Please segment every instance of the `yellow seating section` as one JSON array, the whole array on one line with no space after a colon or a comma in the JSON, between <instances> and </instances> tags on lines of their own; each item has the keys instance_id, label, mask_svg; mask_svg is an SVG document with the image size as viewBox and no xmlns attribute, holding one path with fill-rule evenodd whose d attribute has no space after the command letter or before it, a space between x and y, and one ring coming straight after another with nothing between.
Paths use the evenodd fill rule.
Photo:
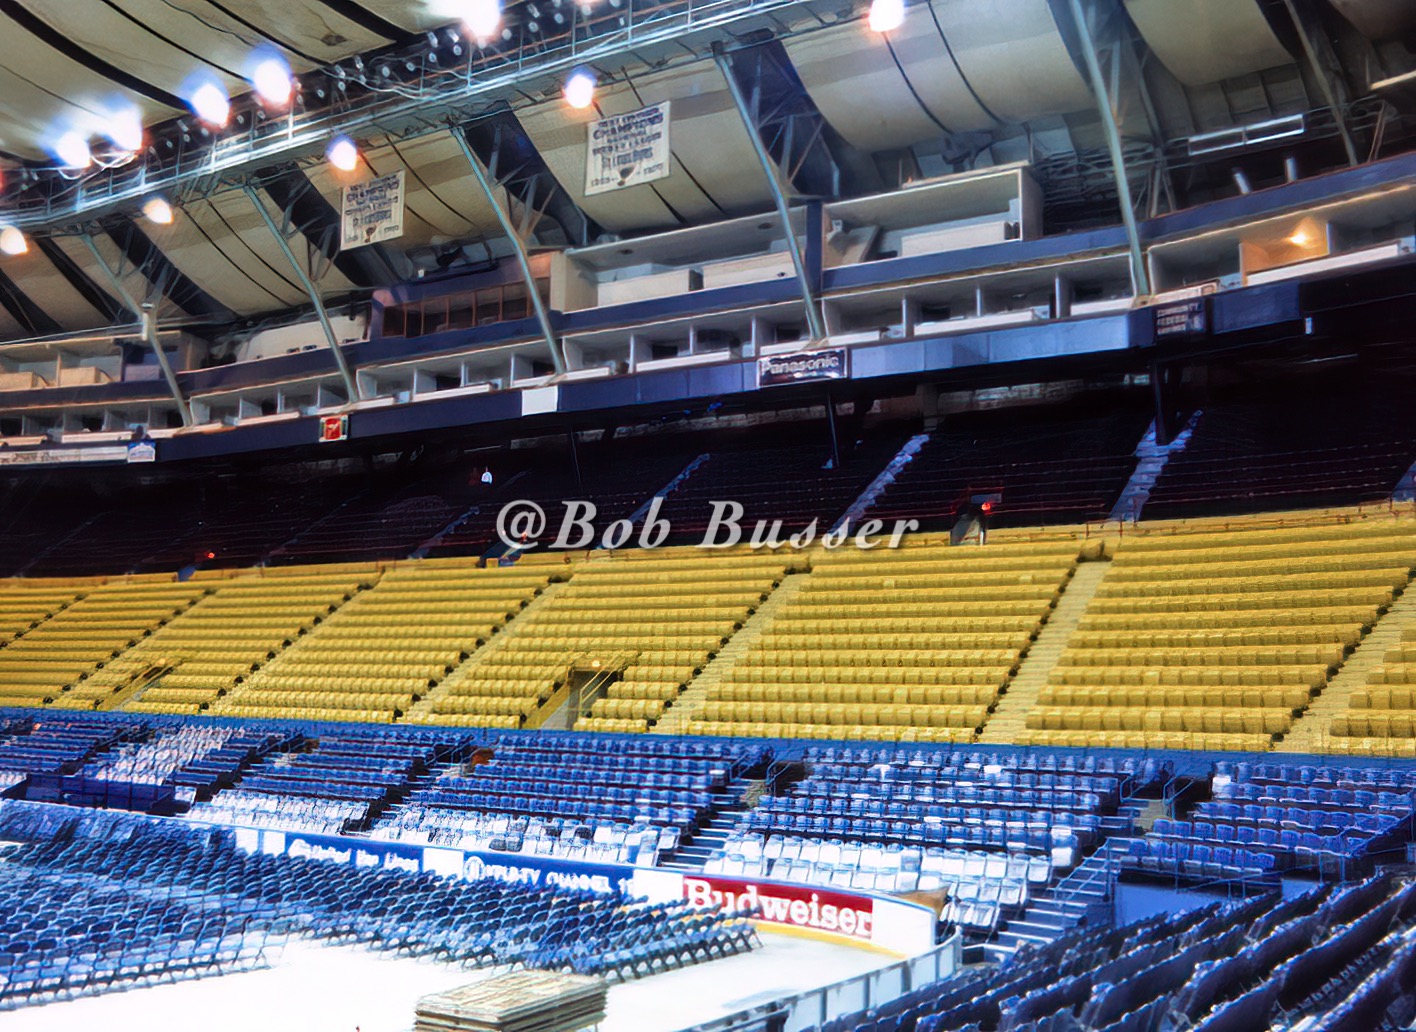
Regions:
<instances>
[{"instance_id":1,"label":"yellow seating section","mask_svg":"<svg viewBox=\"0 0 1416 1032\"><path fill-rule=\"evenodd\" d=\"M180 584L167 577L0 582L0 704L257 717L374 721L516 728L539 725L585 679L610 681L576 729L640 733L653 727L792 569L811 565L794 594L779 600L701 682L690 734L952 742L975 742L1080 558L1098 547L1072 533L995 535L983 549L916 534L899 549L784 551L669 549L575 558L532 556L510 568L477 569L471 560L417 561L382 569L362 564L209 573ZM1266 751L1290 729L1409 580L1416 563L1416 526L1408 517L1329 517L1165 524L1130 531L1110 548L1113 560L1039 694L1011 696L1027 714L1019 745ZM1323 738L1334 753L1416 756L1416 625L1368 673Z\"/></svg>"},{"instance_id":2,"label":"yellow seating section","mask_svg":"<svg viewBox=\"0 0 1416 1032\"><path fill-rule=\"evenodd\" d=\"M1289 730L1354 646L1408 581L1416 555L1416 537L1409 522L1378 518L1359 522L1217 530L1206 526L1139 531L1126 537L1028 718L1021 745L1224 749L1264 751Z\"/></svg>"},{"instance_id":3,"label":"yellow seating section","mask_svg":"<svg viewBox=\"0 0 1416 1032\"><path fill-rule=\"evenodd\" d=\"M82 590L91 590L92 586L82 587L63 583L9 581L0 586L0 644L8 643L73 602Z\"/></svg>"},{"instance_id":4,"label":"yellow seating section","mask_svg":"<svg viewBox=\"0 0 1416 1032\"><path fill-rule=\"evenodd\" d=\"M473 559L408 563L385 573L376 586L358 595L211 706L212 714L391 722L434 687L546 587L549 567L477 569Z\"/></svg>"},{"instance_id":5,"label":"yellow seating section","mask_svg":"<svg viewBox=\"0 0 1416 1032\"><path fill-rule=\"evenodd\" d=\"M596 670L621 672L604 698L595 702L591 715L576 722L576 730L646 730L780 581L792 556L744 550L715 553L685 548L618 553L578 562L571 578L535 612L517 620L508 637L479 653L448 677L423 711L412 714L413 722L475 726L520 727L567 682L573 668L592 676Z\"/></svg>"},{"instance_id":6,"label":"yellow seating section","mask_svg":"<svg viewBox=\"0 0 1416 1032\"><path fill-rule=\"evenodd\" d=\"M378 572L371 567L294 567L259 570L230 579L196 582L217 590L125 657L113 677L130 676L135 667L166 666L173 668L142 690L136 699L120 707L129 711L157 713L198 713L218 699L339 608L358 591L377 582ZM212 715L254 716L258 714L212 708Z\"/></svg>"},{"instance_id":7,"label":"yellow seating section","mask_svg":"<svg viewBox=\"0 0 1416 1032\"><path fill-rule=\"evenodd\" d=\"M918 536L899 549L819 551L813 555L813 570L798 596L780 610L762 635L719 683L710 688L702 717L689 725L694 734L959 742L972 742L1075 565L1081 547L1074 537L952 548L940 540Z\"/></svg>"},{"instance_id":8,"label":"yellow seating section","mask_svg":"<svg viewBox=\"0 0 1416 1032\"><path fill-rule=\"evenodd\" d=\"M89 686L82 681L195 602L207 589L201 585L173 581L170 577L133 579L84 588L79 599L0 649L0 704L34 706L53 703L64 708L93 708Z\"/></svg>"}]
</instances>

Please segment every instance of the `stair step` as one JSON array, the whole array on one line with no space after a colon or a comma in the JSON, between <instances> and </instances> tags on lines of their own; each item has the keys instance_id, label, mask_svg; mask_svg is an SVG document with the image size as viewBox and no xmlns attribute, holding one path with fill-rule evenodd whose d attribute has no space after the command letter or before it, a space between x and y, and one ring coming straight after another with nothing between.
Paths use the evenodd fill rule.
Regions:
<instances>
[{"instance_id":1,"label":"stair step","mask_svg":"<svg viewBox=\"0 0 1416 1032\"><path fill-rule=\"evenodd\" d=\"M1071 923L1064 925L1045 924L1031 920L1008 920L1005 926L1006 931L1021 938L1027 938L1045 942L1051 942L1070 927Z\"/></svg>"}]
</instances>

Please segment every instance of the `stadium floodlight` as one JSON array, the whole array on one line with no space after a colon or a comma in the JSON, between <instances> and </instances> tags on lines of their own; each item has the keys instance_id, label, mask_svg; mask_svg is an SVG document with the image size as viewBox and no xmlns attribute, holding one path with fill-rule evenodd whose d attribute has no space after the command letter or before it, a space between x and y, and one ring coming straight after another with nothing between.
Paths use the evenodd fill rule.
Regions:
<instances>
[{"instance_id":1,"label":"stadium floodlight","mask_svg":"<svg viewBox=\"0 0 1416 1032\"><path fill-rule=\"evenodd\" d=\"M124 152L135 153L143 148L144 130L140 113L134 108L127 108L122 110L109 112L102 128L103 135Z\"/></svg>"},{"instance_id":2,"label":"stadium floodlight","mask_svg":"<svg viewBox=\"0 0 1416 1032\"><path fill-rule=\"evenodd\" d=\"M28 241L21 230L13 226L7 226L0 230L0 252L10 256L21 256L28 252Z\"/></svg>"},{"instance_id":3,"label":"stadium floodlight","mask_svg":"<svg viewBox=\"0 0 1416 1032\"><path fill-rule=\"evenodd\" d=\"M159 225L170 225L174 220L174 214L171 205L164 199L160 197L153 197L146 201L142 208L144 216L150 221Z\"/></svg>"},{"instance_id":4,"label":"stadium floodlight","mask_svg":"<svg viewBox=\"0 0 1416 1032\"><path fill-rule=\"evenodd\" d=\"M564 99L569 106L576 109L587 109L594 103L597 82L595 76L590 72L584 69L577 69L566 81L563 91Z\"/></svg>"},{"instance_id":5,"label":"stadium floodlight","mask_svg":"<svg viewBox=\"0 0 1416 1032\"><path fill-rule=\"evenodd\" d=\"M230 116L230 100L222 86L212 79L207 79L195 85L188 95L188 104L195 115L205 123L213 127L220 128L225 126Z\"/></svg>"},{"instance_id":6,"label":"stadium floodlight","mask_svg":"<svg viewBox=\"0 0 1416 1032\"><path fill-rule=\"evenodd\" d=\"M267 104L273 107L282 108L289 104L294 87L291 71L285 60L277 54L266 51L257 54L251 72L251 80L257 94Z\"/></svg>"},{"instance_id":7,"label":"stadium floodlight","mask_svg":"<svg viewBox=\"0 0 1416 1032\"><path fill-rule=\"evenodd\" d=\"M501 27L503 10L500 0L427 0L427 5L431 13L438 17L455 18L461 21L470 36L483 45L497 35Z\"/></svg>"},{"instance_id":8,"label":"stadium floodlight","mask_svg":"<svg viewBox=\"0 0 1416 1032\"><path fill-rule=\"evenodd\" d=\"M359 159L359 151L356 142L348 136L342 134L332 139L326 150L326 158L333 167L344 172L352 172L357 168Z\"/></svg>"},{"instance_id":9,"label":"stadium floodlight","mask_svg":"<svg viewBox=\"0 0 1416 1032\"><path fill-rule=\"evenodd\" d=\"M76 131L70 131L62 134L54 144L53 153L66 169L85 169L92 163L92 153L88 142L85 137Z\"/></svg>"},{"instance_id":10,"label":"stadium floodlight","mask_svg":"<svg viewBox=\"0 0 1416 1032\"><path fill-rule=\"evenodd\" d=\"M872 30L879 33L887 33L899 28L903 23L905 16L905 9L904 0L872 0L868 18L869 25Z\"/></svg>"}]
</instances>

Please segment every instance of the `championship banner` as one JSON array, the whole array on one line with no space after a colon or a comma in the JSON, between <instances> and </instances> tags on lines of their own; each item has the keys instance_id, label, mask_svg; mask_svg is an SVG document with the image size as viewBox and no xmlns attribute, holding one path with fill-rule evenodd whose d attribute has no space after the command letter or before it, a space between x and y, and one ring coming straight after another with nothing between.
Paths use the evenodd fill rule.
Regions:
<instances>
[{"instance_id":1,"label":"championship banner","mask_svg":"<svg viewBox=\"0 0 1416 1032\"><path fill-rule=\"evenodd\" d=\"M343 189L341 221L341 250L349 250L398 238L403 236L405 207L405 171L401 171L365 182L347 186Z\"/></svg>"},{"instance_id":2,"label":"championship banner","mask_svg":"<svg viewBox=\"0 0 1416 1032\"><path fill-rule=\"evenodd\" d=\"M776 386L816 381L843 379L848 376L848 352L844 347L776 356L765 357L758 360L758 387Z\"/></svg>"},{"instance_id":3,"label":"championship banner","mask_svg":"<svg viewBox=\"0 0 1416 1032\"><path fill-rule=\"evenodd\" d=\"M590 122L587 127L588 137L585 194L591 196L663 179L670 175L670 103L666 101L660 104Z\"/></svg>"}]
</instances>

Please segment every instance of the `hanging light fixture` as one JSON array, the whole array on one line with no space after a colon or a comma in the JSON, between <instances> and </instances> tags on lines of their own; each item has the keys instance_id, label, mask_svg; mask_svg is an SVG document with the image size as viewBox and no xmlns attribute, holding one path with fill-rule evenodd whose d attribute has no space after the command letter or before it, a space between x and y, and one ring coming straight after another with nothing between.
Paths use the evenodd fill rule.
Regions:
<instances>
[{"instance_id":1,"label":"hanging light fixture","mask_svg":"<svg viewBox=\"0 0 1416 1032\"><path fill-rule=\"evenodd\" d=\"M225 126L230 116L230 100L222 86L212 79L207 79L195 85L188 95L188 104L196 116L209 126L220 128Z\"/></svg>"},{"instance_id":2,"label":"hanging light fixture","mask_svg":"<svg viewBox=\"0 0 1416 1032\"><path fill-rule=\"evenodd\" d=\"M905 16L904 0L872 0L868 18L869 25L872 30L879 33L887 33L899 28L903 23Z\"/></svg>"},{"instance_id":3,"label":"hanging light fixture","mask_svg":"<svg viewBox=\"0 0 1416 1032\"><path fill-rule=\"evenodd\" d=\"M63 133L54 144L53 153L66 169L85 169L92 163L92 155L89 143L86 138L75 130Z\"/></svg>"},{"instance_id":4,"label":"hanging light fixture","mask_svg":"<svg viewBox=\"0 0 1416 1032\"><path fill-rule=\"evenodd\" d=\"M174 220L174 214L171 205L164 199L160 197L152 197L145 202L142 208L143 214L149 221L159 225L170 225Z\"/></svg>"},{"instance_id":5,"label":"hanging light fixture","mask_svg":"<svg viewBox=\"0 0 1416 1032\"><path fill-rule=\"evenodd\" d=\"M291 71L285 60L277 54L266 52L258 57L251 71L251 81L259 97L270 106L282 109L289 104L294 86Z\"/></svg>"},{"instance_id":6,"label":"hanging light fixture","mask_svg":"<svg viewBox=\"0 0 1416 1032\"><path fill-rule=\"evenodd\" d=\"M20 256L28 253L28 242L21 230L13 226L5 226L0 232L0 252L10 256Z\"/></svg>"},{"instance_id":7,"label":"hanging light fixture","mask_svg":"<svg viewBox=\"0 0 1416 1032\"><path fill-rule=\"evenodd\" d=\"M333 167L344 172L352 172L357 168L359 160L359 151L357 145L353 139L346 135L341 134L332 139L326 150L326 158Z\"/></svg>"},{"instance_id":8,"label":"hanging light fixture","mask_svg":"<svg viewBox=\"0 0 1416 1032\"><path fill-rule=\"evenodd\" d=\"M580 110L589 108L594 102L597 83L594 75L589 71L582 69L577 69L566 81L563 91L563 95L566 102L570 107Z\"/></svg>"}]
</instances>

